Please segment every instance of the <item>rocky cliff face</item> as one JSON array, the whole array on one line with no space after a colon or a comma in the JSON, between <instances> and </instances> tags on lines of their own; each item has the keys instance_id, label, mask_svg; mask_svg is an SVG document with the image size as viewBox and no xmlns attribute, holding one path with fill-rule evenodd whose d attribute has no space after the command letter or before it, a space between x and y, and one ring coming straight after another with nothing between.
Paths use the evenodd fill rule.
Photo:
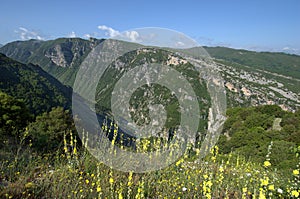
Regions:
<instances>
[{"instance_id":1,"label":"rocky cliff face","mask_svg":"<svg viewBox=\"0 0 300 199\"><path fill-rule=\"evenodd\" d=\"M64 54L62 51L62 49L60 45L56 45L53 49L50 49L50 50L46 52L45 56L49 58L50 58L50 60L58 66L66 67L68 66L65 55Z\"/></svg>"},{"instance_id":2,"label":"rocky cliff face","mask_svg":"<svg viewBox=\"0 0 300 199\"><path fill-rule=\"evenodd\" d=\"M55 65L63 67L69 67L76 66L76 64L82 57L83 56L93 48L93 43L88 44L83 46L81 42L73 41L66 41L68 42L56 44L52 47L48 49L47 48L44 56L50 59Z\"/></svg>"}]
</instances>

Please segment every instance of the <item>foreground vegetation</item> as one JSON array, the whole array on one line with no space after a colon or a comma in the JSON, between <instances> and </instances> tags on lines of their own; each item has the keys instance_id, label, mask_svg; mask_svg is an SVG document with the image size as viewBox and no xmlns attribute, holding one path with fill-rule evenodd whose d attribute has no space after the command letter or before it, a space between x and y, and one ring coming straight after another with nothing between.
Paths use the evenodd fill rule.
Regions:
<instances>
[{"instance_id":1,"label":"foreground vegetation","mask_svg":"<svg viewBox=\"0 0 300 199\"><path fill-rule=\"evenodd\" d=\"M15 152L1 150L1 158L5 157L0 165L1 177L0 198L120 198L232 198L295 198L299 197L300 176L299 175L299 164L293 166L288 174L283 174L275 169L271 163L269 156L272 152L272 144L269 145L268 154L264 162L260 164L254 163L246 160L237 154L233 153L226 155L219 154L218 147L215 147L207 157L202 161L191 161L187 155L166 169L154 172L142 174L126 173L114 170L98 162L83 148L74 147L69 151L68 146L77 144L72 134L67 138L65 138L65 148L56 150L56 153L38 154L29 146L24 146L22 140ZM295 155L299 160L300 147L294 149Z\"/></svg>"},{"instance_id":2,"label":"foreground vegetation","mask_svg":"<svg viewBox=\"0 0 300 199\"><path fill-rule=\"evenodd\" d=\"M268 106L244 108L236 108L228 110L228 119L224 127L224 134L217 145L204 160L197 160L199 151L195 149L193 153L187 153L179 160L165 169L144 174L128 173L114 170L97 161L85 148L86 140L81 141L77 135L69 112L61 108L55 108L34 118L25 107L24 103L1 92L0 96L2 117L0 131L1 135L0 166L0 198L298 198L300 191L300 180L299 169L300 159L299 134L300 116L299 112L293 113L284 112L278 106ZM278 125L278 118L283 119Z\"/></svg>"}]
</instances>

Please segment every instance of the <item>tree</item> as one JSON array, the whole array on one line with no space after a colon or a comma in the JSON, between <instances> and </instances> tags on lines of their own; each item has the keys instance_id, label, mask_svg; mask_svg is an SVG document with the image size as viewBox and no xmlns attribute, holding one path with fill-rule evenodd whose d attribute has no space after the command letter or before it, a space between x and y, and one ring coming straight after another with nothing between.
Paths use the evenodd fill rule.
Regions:
<instances>
[{"instance_id":1,"label":"tree","mask_svg":"<svg viewBox=\"0 0 300 199\"><path fill-rule=\"evenodd\" d=\"M38 150L38 151L45 152L57 149L63 142L64 134L69 134L70 131L74 131L74 126L73 121L71 115L68 110L64 110L62 107L53 108L49 113L44 113L36 118L35 122L28 125L28 134L32 141L32 147Z\"/></svg>"},{"instance_id":2,"label":"tree","mask_svg":"<svg viewBox=\"0 0 300 199\"><path fill-rule=\"evenodd\" d=\"M27 107L25 105L22 100L18 100L0 91L0 134L1 138L0 139L3 139L8 137L13 138L11 137L17 138L22 130L25 128L28 123L32 118Z\"/></svg>"}]
</instances>

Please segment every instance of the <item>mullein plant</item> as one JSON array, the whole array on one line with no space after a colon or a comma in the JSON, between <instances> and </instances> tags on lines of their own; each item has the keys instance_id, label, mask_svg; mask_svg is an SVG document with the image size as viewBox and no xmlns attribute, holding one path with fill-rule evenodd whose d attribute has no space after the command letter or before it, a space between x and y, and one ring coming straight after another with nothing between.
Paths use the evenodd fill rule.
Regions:
<instances>
[{"instance_id":1,"label":"mullein plant","mask_svg":"<svg viewBox=\"0 0 300 199\"><path fill-rule=\"evenodd\" d=\"M274 186L271 182L270 184L269 172L268 168L271 166L270 157L273 143L272 141L268 147L268 149L267 153L266 158L263 164L264 169L262 175L259 180L258 197L260 199L265 199L272 196L272 194L273 193L269 192L268 187L273 186ZM254 191L254 197L256 194L256 188Z\"/></svg>"},{"instance_id":2,"label":"mullein plant","mask_svg":"<svg viewBox=\"0 0 300 199\"><path fill-rule=\"evenodd\" d=\"M209 156L201 161L193 161L189 156L189 151L193 149L189 145L186 151L181 158L167 168L154 172L141 175L133 172L124 173L116 171L96 161L84 148L79 151L78 148L76 138L72 132L68 132L63 139L63 158L58 158L59 163L51 168L54 172L42 174L54 183L44 185L50 188L45 190L49 198L116 198L120 199L127 198L223 198L257 198L261 199L268 198L299 198L299 164L292 170L290 183L284 182L276 172L271 169L273 167L270 157L272 151L273 141L269 145L265 161L260 165L248 161L240 156L233 153L225 155L219 154L219 148L216 146L211 149ZM166 147L175 149L180 146L176 141L169 143L162 139L141 139L137 141L137 150L143 153L152 152L163 149ZM109 126L105 125L101 126L105 133L110 132L112 136L112 149L111 153L114 153L113 147L119 147L119 143L117 143L118 131L118 126L112 123ZM40 186L38 181L29 181L24 184L26 190L23 198L30 198L34 192ZM83 146L88 146L88 132L83 132L82 139ZM299 157L300 147L296 151L296 156ZM13 194L7 193L7 197L13 197ZM62 164L64 159L67 164L66 167ZM199 150L194 149L195 153L199 155Z\"/></svg>"},{"instance_id":3,"label":"mullein plant","mask_svg":"<svg viewBox=\"0 0 300 199\"><path fill-rule=\"evenodd\" d=\"M141 179L138 184L138 187L137 192L135 196L135 199L141 199L145 198L144 191L145 193L144 184L145 186L144 178L141 178Z\"/></svg>"},{"instance_id":4,"label":"mullein plant","mask_svg":"<svg viewBox=\"0 0 300 199\"><path fill-rule=\"evenodd\" d=\"M110 169L109 176L109 180L110 190L109 188L110 192L110 197L112 198L116 198L114 196L115 190L114 189L115 185L115 181L113 175L113 171L114 170Z\"/></svg>"},{"instance_id":5,"label":"mullein plant","mask_svg":"<svg viewBox=\"0 0 300 199\"><path fill-rule=\"evenodd\" d=\"M96 180L97 178L96 183L96 190L98 198L102 198L102 194L101 181L101 176L100 178L101 174L101 165L102 167L101 163L98 162L97 165L97 169Z\"/></svg>"},{"instance_id":6,"label":"mullein plant","mask_svg":"<svg viewBox=\"0 0 300 199\"><path fill-rule=\"evenodd\" d=\"M299 157L300 151L300 146L294 149L294 151L296 156L299 160L297 164L295 170L294 168L292 172L293 178L291 184L290 190L289 188L288 191L293 198L298 198L300 195L300 155Z\"/></svg>"}]
</instances>

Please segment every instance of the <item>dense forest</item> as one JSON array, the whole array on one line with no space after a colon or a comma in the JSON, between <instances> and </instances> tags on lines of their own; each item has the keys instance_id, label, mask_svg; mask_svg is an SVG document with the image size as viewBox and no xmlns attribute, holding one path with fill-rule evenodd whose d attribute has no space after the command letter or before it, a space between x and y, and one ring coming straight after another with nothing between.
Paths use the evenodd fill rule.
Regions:
<instances>
[{"instance_id":1,"label":"dense forest","mask_svg":"<svg viewBox=\"0 0 300 199\"><path fill-rule=\"evenodd\" d=\"M38 66L31 64L23 64L19 62L13 60L9 58L2 54L0 54L0 87L1 91L13 96L18 99L22 99L30 112L36 115L40 114L44 112L50 111L52 107L61 106L66 108L70 108L71 103L70 99L72 94L72 88L65 86Z\"/></svg>"}]
</instances>

